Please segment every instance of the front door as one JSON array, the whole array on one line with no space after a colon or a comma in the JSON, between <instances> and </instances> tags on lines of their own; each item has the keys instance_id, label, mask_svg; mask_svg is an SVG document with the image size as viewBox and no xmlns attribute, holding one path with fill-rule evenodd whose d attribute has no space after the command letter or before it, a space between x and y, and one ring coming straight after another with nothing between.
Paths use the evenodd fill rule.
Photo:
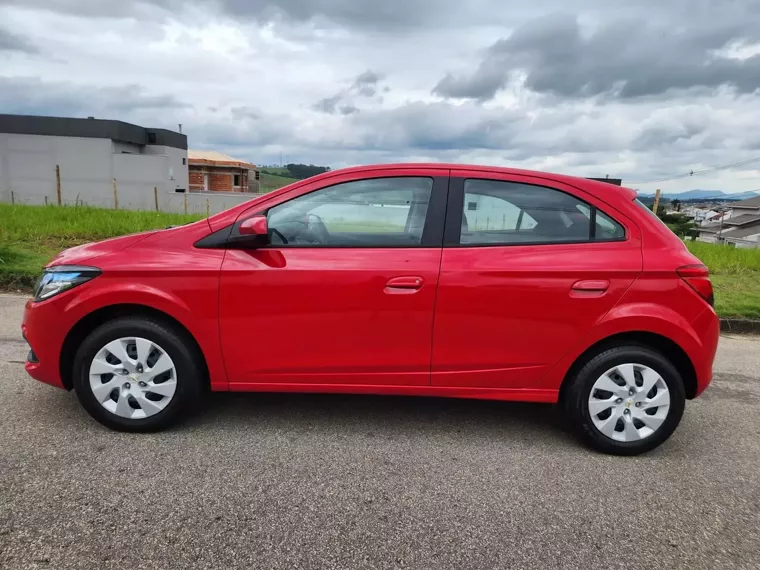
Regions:
<instances>
[{"instance_id":1,"label":"front door","mask_svg":"<svg viewBox=\"0 0 760 570\"><path fill-rule=\"evenodd\" d=\"M570 186L525 176L453 170L435 320L432 377L432 385L504 388L530 388L614 306L642 269L641 243L637 227L601 201Z\"/></svg>"},{"instance_id":2,"label":"front door","mask_svg":"<svg viewBox=\"0 0 760 570\"><path fill-rule=\"evenodd\" d=\"M238 219L257 213L267 213L270 245L255 249L230 249L226 253L221 272L220 300L221 339L228 376L232 384L295 384L430 385L432 321L440 265L448 170L417 168L378 172L371 178L335 181L267 206L264 211L247 212Z\"/></svg>"}]
</instances>

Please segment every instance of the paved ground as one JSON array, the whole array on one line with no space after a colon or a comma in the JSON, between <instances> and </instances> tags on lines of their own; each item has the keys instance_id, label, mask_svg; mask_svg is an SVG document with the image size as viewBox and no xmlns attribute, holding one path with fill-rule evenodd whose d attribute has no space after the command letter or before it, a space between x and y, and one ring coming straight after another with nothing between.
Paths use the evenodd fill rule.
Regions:
<instances>
[{"instance_id":1,"label":"paved ground","mask_svg":"<svg viewBox=\"0 0 760 570\"><path fill-rule=\"evenodd\" d=\"M27 379L20 362L27 352L17 333L22 304L18 298L0 297L0 568L434 568L585 568L760 568L760 339L722 337L715 382L702 398L688 404L683 422L671 440L650 455L636 458L609 457L586 450L567 434L555 409L549 406L435 399L274 395L213 395L205 412L171 432L143 436L112 433L89 419L71 395Z\"/></svg>"}]
</instances>

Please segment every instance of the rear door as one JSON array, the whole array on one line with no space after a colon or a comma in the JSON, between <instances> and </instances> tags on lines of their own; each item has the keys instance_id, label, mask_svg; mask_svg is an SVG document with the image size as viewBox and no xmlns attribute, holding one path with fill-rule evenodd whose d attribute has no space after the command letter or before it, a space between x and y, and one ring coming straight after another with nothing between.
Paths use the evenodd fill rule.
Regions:
<instances>
[{"instance_id":1,"label":"rear door","mask_svg":"<svg viewBox=\"0 0 760 570\"><path fill-rule=\"evenodd\" d=\"M487 172L453 170L451 180L433 340L432 384L442 386L529 388L614 306L642 269L641 234L635 224L597 198L565 184L534 177Z\"/></svg>"},{"instance_id":2,"label":"rear door","mask_svg":"<svg viewBox=\"0 0 760 570\"><path fill-rule=\"evenodd\" d=\"M241 385L284 384L429 385L433 312L440 265L448 175L445 169L398 168L386 171L355 172L315 183L240 215L239 221L254 214L267 214L270 245L253 249L228 249L223 263L220 284L220 325L225 363L231 383Z\"/></svg>"}]
</instances>

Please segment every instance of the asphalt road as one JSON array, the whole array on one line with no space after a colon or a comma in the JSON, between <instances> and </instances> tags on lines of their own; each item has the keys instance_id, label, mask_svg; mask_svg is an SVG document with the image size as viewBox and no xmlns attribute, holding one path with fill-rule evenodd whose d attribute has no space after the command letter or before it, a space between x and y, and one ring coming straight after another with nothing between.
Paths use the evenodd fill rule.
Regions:
<instances>
[{"instance_id":1,"label":"asphalt road","mask_svg":"<svg viewBox=\"0 0 760 570\"><path fill-rule=\"evenodd\" d=\"M554 406L414 398L230 394L213 395L204 411L173 431L148 435L114 434L89 419L72 395L28 379L21 363L27 351L18 334L23 301L19 297L0 296L0 568L422 568L439 569L664 568L760 568L760 338L722 337L715 382L702 397L688 404L681 426L668 442L650 454L635 458L609 457L589 451L568 434Z\"/></svg>"}]
</instances>

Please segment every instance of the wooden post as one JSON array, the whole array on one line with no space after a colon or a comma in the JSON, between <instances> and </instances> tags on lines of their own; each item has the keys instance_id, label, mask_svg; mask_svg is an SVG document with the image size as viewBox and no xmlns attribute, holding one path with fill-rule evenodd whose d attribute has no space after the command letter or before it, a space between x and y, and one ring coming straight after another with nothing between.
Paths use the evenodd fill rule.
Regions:
<instances>
[{"instance_id":1,"label":"wooden post","mask_svg":"<svg viewBox=\"0 0 760 570\"><path fill-rule=\"evenodd\" d=\"M61 186L60 172L60 168L59 165L56 165L56 185L57 199L57 203L60 207L62 205Z\"/></svg>"},{"instance_id":2,"label":"wooden post","mask_svg":"<svg viewBox=\"0 0 760 570\"><path fill-rule=\"evenodd\" d=\"M654 201L652 209L656 216L660 200L661 191L660 189L656 189Z\"/></svg>"},{"instance_id":3,"label":"wooden post","mask_svg":"<svg viewBox=\"0 0 760 570\"><path fill-rule=\"evenodd\" d=\"M187 194L185 191L184 196L184 213L187 214Z\"/></svg>"},{"instance_id":4,"label":"wooden post","mask_svg":"<svg viewBox=\"0 0 760 570\"><path fill-rule=\"evenodd\" d=\"M208 218L210 214L210 205L208 197L206 200L206 214Z\"/></svg>"},{"instance_id":5,"label":"wooden post","mask_svg":"<svg viewBox=\"0 0 760 570\"><path fill-rule=\"evenodd\" d=\"M12 205L15 205L15 202L14 191L11 190L11 199Z\"/></svg>"},{"instance_id":6,"label":"wooden post","mask_svg":"<svg viewBox=\"0 0 760 570\"><path fill-rule=\"evenodd\" d=\"M154 192L155 210L158 211L159 211L158 195L157 189L158 188L154 186Z\"/></svg>"},{"instance_id":7,"label":"wooden post","mask_svg":"<svg viewBox=\"0 0 760 570\"><path fill-rule=\"evenodd\" d=\"M114 208L118 210L119 206L118 199L117 187L117 183L115 178L112 179L113 190L114 204Z\"/></svg>"}]
</instances>

